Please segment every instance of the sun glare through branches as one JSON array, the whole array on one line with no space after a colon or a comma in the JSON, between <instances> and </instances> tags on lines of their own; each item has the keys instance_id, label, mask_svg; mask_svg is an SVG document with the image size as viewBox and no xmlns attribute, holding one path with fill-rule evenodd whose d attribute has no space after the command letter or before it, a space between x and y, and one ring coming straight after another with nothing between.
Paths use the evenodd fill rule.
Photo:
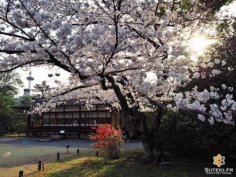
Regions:
<instances>
[{"instance_id":1,"label":"sun glare through branches","mask_svg":"<svg viewBox=\"0 0 236 177\"><path fill-rule=\"evenodd\" d=\"M193 60L197 60L197 57L201 55L203 55L203 54L208 46L216 42L216 40L208 39L204 36L202 35L197 35L199 36L195 36L190 39L188 44L191 55L191 59Z\"/></svg>"}]
</instances>

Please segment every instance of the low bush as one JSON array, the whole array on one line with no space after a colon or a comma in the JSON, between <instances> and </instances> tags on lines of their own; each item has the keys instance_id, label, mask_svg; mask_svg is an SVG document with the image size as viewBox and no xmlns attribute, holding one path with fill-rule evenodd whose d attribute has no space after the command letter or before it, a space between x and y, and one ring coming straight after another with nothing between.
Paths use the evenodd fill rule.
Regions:
<instances>
[{"instance_id":1,"label":"low bush","mask_svg":"<svg viewBox=\"0 0 236 177\"><path fill-rule=\"evenodd\" d=\"M96 132L90 134L90 139L95 140L97 141L92 144L92 145L95 149L97 155L99 152L103 152L106 154L110 156L110 158L115 159L119 158L121 153L121 146L124 141L124 140L121 128L116 128L116 129L110 124L101 124L103 125L99 125L96 127L91 127L96 130Z\"/></svg>"}]
</instances>

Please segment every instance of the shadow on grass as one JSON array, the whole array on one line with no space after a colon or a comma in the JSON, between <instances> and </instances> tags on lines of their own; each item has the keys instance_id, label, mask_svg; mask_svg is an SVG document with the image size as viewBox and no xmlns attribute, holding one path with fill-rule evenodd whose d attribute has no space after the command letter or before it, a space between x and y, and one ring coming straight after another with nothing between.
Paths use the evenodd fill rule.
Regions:
<instances>
[{"instance_id":1,"label":"shadow on grass","mask_svg":"<svg viewBox=\"0 0 236 177\"><path fill-rule=\"evenodd\" d=\"M54 168L61 169L50 173L45 176L52 177L88 177L149 177L192 177L207 176L204 171L206 167L211 168L218 168L212 164L212 160L204 160L181 158L172 158L171 164L167 165L156 165L154 164L142 165L139 160L142 155L142 151L126 151L121 157L120 159L114 160L107 159L102 157L98 158L91 156L84 157L79 160L75 161L73 159L69 159L56 164L53 164ZM227 167L230 168L235 167L235 164L231 164ZM216 175L219 176L228 176L226 175ZM67 163L67 167L63 169L66 165Z\"/></svg>"},{"instance_id":2,"label":"shadow on grass","mask_svg":"<svg viewBox=\"0 0 236 177\"><path fill-rule=\"evenodd\" d=\"M129 177L131 172L132 171L123 171L123 169L127 169L127 167L132 166L132 163L138 163L138 158L139 160L142 153L138 152L133 152L133 155L127 158L127 155L122 156L120 159L113 160L106 158L102 157L96 158L97 157L91 155L87 157L85 157L76 163L75 163L69 168L53 173L50 174L49 177L64 176L69 176L74 177L78 176L83 177L111 177L122 177L124 176ZM69 163L72 161L68 160L61 163ZM128 176L126 175L129 174Z\"/></svg>"}]
</instances>

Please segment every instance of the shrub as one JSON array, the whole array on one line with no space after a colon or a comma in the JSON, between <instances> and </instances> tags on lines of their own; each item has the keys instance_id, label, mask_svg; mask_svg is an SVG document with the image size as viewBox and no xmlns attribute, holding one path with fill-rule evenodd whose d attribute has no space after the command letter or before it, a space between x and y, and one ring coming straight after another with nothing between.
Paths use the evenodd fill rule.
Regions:
<instances>
[{"instance_id":1,"label":"shrub","mask_svg":"<svg viewBox=\"0 0 236 177\"><path fill-rule=\"evenodd\" d=\"M124 141L123 134L122 136L122 131L120 128L116 128L116 129L110 124L101 124L103 125L99 125L96 127L91 127L96 130L96 132L90 134L90 139L95 140L97 141L92 144L92 145L95 149L96 153L100 152L100 151L110 156L110 158L115 159L119 158L120 156L121 150L121 146Z\"/></svg>"},{"instance_id":2,"label":"shrub","mask_svg":"<svg viewBox=\"0 0 236 177\"><path fill-rule=\"evenodd\" d=\"M236 134L235 129L236 131L235 125L229 125L217 122L213 126L206 122L202 122L197 119L193 119L191 116L184 113L174 113L168 112L163 116L162 123L160 129L160 135L161 141L165 149L166 150L180 155L193 156L211 157L217 154L221 154L228 157L232 158L236 158L236 150L235 152L236 144Z\"/></svg>"}]
</instances>

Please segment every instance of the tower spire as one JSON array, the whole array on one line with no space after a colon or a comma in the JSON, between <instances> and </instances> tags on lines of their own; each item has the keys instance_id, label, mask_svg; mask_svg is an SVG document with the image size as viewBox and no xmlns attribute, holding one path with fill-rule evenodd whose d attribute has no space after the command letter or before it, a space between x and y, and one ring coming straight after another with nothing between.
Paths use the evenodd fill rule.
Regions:
<instances>
[{"instance_id":1,"label":"tower spire","mask_svg":"<svg viewBox=\"0 0 236 177\"><path fill-rule=\"evenodd\" d=\"M28 81L28 88L26 89L24 89L24 95L30 95L31 89L31 81L35 80L34 79L31 75L32 73L30 68L29 76L26 78Z\"/></svg>"}]
</instances>

